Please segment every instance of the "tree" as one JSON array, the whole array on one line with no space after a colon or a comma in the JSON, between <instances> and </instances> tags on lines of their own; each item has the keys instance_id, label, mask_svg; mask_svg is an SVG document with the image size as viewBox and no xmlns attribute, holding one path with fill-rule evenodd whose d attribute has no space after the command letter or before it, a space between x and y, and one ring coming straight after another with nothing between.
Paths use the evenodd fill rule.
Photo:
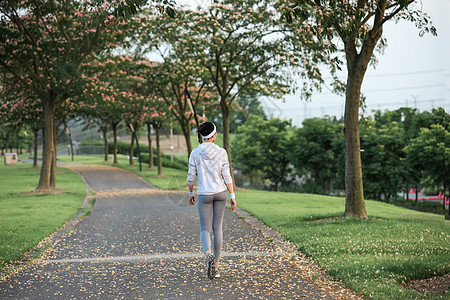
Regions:
<instances>
[{"instance_id":1,"label":"tree","mask_svg":"<svg viewBox=\"0 0 450 300\"><path fill-rule=\"evenodd\" d=\"M383 112L379 110L375 112L374 117L376 129L385 126L389 127L392 122L395 122L403 128L403 133L401 136L397 135L396 139L401 142L403 148L414 138L418 135L420 129L417 114L418 113L416 109L405 107L403 107L393 111L386 110ZM421 179L420 174L417 170L421 169L420 162L418 161L414 162L406 161L403 149L398 149L397 152L400 158L400 162L392 166L396 169L400 168L403 170L396 175L402 176L402 180L403 188L408 200L409 200L409 190L411 185L416 186L416 190ZM364 152L363 157L367 159L368 153ZM418 194L416 194L416 202L418 198ZM366 175L363 180L367 180ZM365 183L365 191L367 185ZM363 164L363 170L364 168L364 161Z\"/></svg>"},{"instance_id":2,"label":"tree","mask_svg":"<svg viewBox=\"0 0 450 300\"><path fill-rule=\"evenodd\" d=\"M413 6L416 0L380 0L376 1L364 0L336 1L318 0L286 0L280 7L291 28L298 30L311 30L316 38L308 44L316 49L326 46L328 47L330 59L329 64L332 75L336 79L334 85L341 87L345 86L345 114L344 118L345 132L346 174L346 200L344 216L349 217L368 218L364 203L359 134L359 109L361 102L361 86L369 63L374 61L374 51L383 47L386 41L382 39L383 25L390 20L405 19L416 23L420 30L420 35L429 32L436 35L436 29L430 24L428 16L422 14L420 9L415 10ZM339 42L343 44L347 69L347 79L344 85L337 80L336 73L340 68L340 60L337 53Z\"/></svg>"},{"instance_id":3,"label":"tree","mask_svg":"<svg viewBox=\"0 0 450 300\"><path fill-rule=\"evenodd\" d=\"M295 55L286 50L285 40L280 33L279 20L277 13L269 1L254 1L222 0L224 1L215 1L207 7L200 8L196 11L187 11L186 16L176 29L181 32L179 43L183 44L184 53L185 57L191 57L200 63L206 70L217 94L222 116L223 138L223 145L229 156L230 166L232 165L230 146L229 121L232 105L240 95L252 95L256 94L265 96L280 97L292 91L293 85L292 75L283 68L288 65L297 63L292 59Z\"/></svg>"},{"instance_id":4,"label":"tree","mask_svg":"<svg viewBox=\"0 0 450 300\"><path fill-rule=\"evenodd\" d=\"M152 92L156 91L164 101L178 123L185 138L188 158L192 150L191 136L192 126L195 123L193 109L198 113L199 106L206 107L210 110L214 107L213 101L218 97L211 92L212 86L207 74L207 70L202 67L198 59L186 55L185 51L186 43L179 38L193 33L184 33L179 31L179 24L184 22L185 16L184 12L180 12L177 21L170 17L162 18L156 16L150 12L151 17L139 41L139 52L144 53L151 53L158 56L158 60L162 60L162 63L153 63L151 70L146 74L148 90ZM192 100L191 104L186 91L187 90Z\"/></svg>"},{"instance_id":5,"label":"tree","mask_svg":"<svg viewBox=\"0 0 450 300\"><path fill-rule=\"evenodd\" d=\"M136 131L142 124L142 119L145 114L143 107L145 98L140 92L139 88L143 83L145 79L135 72L139 67L139 63L128 56L124 55L112 55L111 54L94 57L81 66L85 75L84 79L86 83L82 94L78 98L78 103L84 115L102 120L100 123L104 126L111 125L114 135L114 164L117 164L117 128L121 121L126 119L128 128L132 123ZM131 150L130 157L130 164L133 164L133 154Z\"/></svg>"},{"instance_id":6,"label":"tree","mask_svg":"<svg viewBox=\"0 0 450 300\"><path fill-rule=\"evenodd\" d=\"M8 83L5 87L7 93L14 94L18 92L7 87L21 85L21 90L31 90L35 94L42 111L44 143L43 156L40 179L37 190L44 191L54 189L56 184L54 180L56 172L54 165L56 152L55 145L55 114L57 109L69 98L80 93L81 86L79 66L93 51L100 52L108 48L115 48L115 40L123 40L125 36L126 18L134 14L142 3L142 0L105 2L75 1L49 1L44 5L39 2L27 0L23 1L2 1L0 5L0 71ZM108 30L108 26L114 26L114 31Z\"/></svg>"},{"instance_id":7,"label":"tree","mask_svg":"<svg viewBox=\"0 0 450 300\"><path fill-rule=\"evenodd\" d=\"M280 185L284 182L287 175L290 170L290 163L288 129L290 122L281 120L277 118L266 121L259 117L255 116L251 116L246 124L239 127L238 132L238 136L235 140L232 147L233 155L239 164L243 166L244 171L247 172L258 170L263 172L264 176L274 184L274 190L277 191Z\"/></svg>"},{"instance_id":8,"label":"tree","mask_svg":"<svg viewBox=\"0 0 450 300\"><path fill-rule=\"evenodd\" d=\"M166 62L160 66L165 70L160 73L155 73L159 78L160 83L157 85L157 89L161 97L165 102L167 106L179 124L186 141L188 159L193 149L191 141L191 137L192 125L195 124L193 109L198 109L201 103L204 106L212 107L211 102L213 98L210 87L202 80L198 87L196 84L199 80L198 78L189 76L184 76L178 72L184 69L184 66L177 66ZM192 104L190 101L189 96L192 98ZM186 94L186 90L190 95Z\"/></svg>"},{"instance_id":9,"label":"tree","mask_svg":"<svg viewBox=\"0 0 450 300\"><path fill-rule=\"evenodd\" d=\"M242 95L238 97L231 107L230 116L230 133L236 133L239 126L245 124L248 119L251 115L259 116L265 120L267 120L263 107L261 106L261 102L256 94L254 95ZM223 132L222 124L221 119L221 109L219 105L214 107L208 106L208 110L204 110L205 118L210 121L215 123L219 132Z\"/></svg>"},{"instance_id":10,"label":"tree","mask_svg":"<svg viewBox=\"0 0 450 300\"><path fill-rule=\"evenodd\" d=\"M33 148L34 152L33 167L37 169L38 141L39 132L42 128L42 107L35 101L36 96L28 90L22 90L17 93L13 94L2 92L0 98L0 122L5 125L15 127L25 126L30 128L34 136L34 146ZM5 142L7 140L8 134L5 138ZM16 87L20 89L20 86Z\"/></svg>"},{"instance_id":11,"label":"tree","mask_svg":"<svg viewBox=\"0 0 450 300\"><path fill-rule=\"evenodd\" d=\"M422 128L417 138L413 139L405 148L406 156L407 161L412 162L420 161L422 166L422 178L428 177L437 186L442 184L444 188L444 193L446 188L450 189L450 178L448 175L448 168L450 161L450 132L445 129L442 125L436 124L431 126L431 128Z\"/></svg>"},{"instance_id":12,"label":"tree","mask_svg":"<svg viewBox=\"0 0 450 300\"><path fill-rule=\"evenodd\" d=\"M303 123L303 127L296 130L295 135L292 140L292 162L295 167L305 173L309 173L313 176L314 181L322 192L327 192L331 191L339 167L335 164L338 154L333 146L333 140L343 138L342 127L335 119L329 118L314 118L312 119L306 119Z\"/></svg>"},{"instance_id":13,"label":"tree","mask_svg":"<svg viewBox=\"0 0 450 300\"><path fill-rule=\"evenodd\" d=\"M403 149L406 145L405 132L403 124L395 121L385 123L378 121L373 121L368 118L360 120L361 136L362 162L362 167L364 182L364 193L366 197L380 200L395 197L398 191L402 190L407 170L403 159L405 156Z\"/></svg>"},{"instance_id":14,"label":"tree","mask_svg":"<svg viewBox=\"0 0 450 300\"><path fill-rule=\"evenodd\" d=\"M160 97L154 96L153 98L147 99L149 104L148 111L149 112L144 121L147 124L151 124L151 125L155 131L156 138L157 162L158 175L161 176L162 174L162 156L160 144L160 130L163 125L170 117L169 112L166 107L164 102Z\"/></svg>"}]
</instances>

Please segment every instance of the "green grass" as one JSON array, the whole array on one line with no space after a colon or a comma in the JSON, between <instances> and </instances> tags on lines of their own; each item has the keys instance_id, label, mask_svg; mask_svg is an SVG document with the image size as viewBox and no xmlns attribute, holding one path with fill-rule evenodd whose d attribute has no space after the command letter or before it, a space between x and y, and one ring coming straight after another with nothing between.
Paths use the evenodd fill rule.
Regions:
<instances>
[{"instance_id":1,"label":"green grass","mask_svg":"<svg viewBox=\"0 0 450 300\"><path fill-rule=\"evenodd\" d=\"M345 198L305 194L248 190L237 192L238 205L252 214L296 244L297 248L325 268L329 274L341 281L348 287L369 298L378 299L437 299L448 298L449 292L443 296L424 295L402 287L402 283L448 273L450 269L450 222L444 220L443 216L419 212L376 201L366 201L366 208L372 220L344 219L332 219L342 215L345 205ZM185 189L186 172L163 167L163 176L158 177L155 170L149 170L144 166L143 173L139 172L138 165L130 167L125 157L120 156L118 166L136 173L160 188L169 189ZM76 156L75 161L81 163L104 164L102 156ZM60 160L69 160L69 157L60 157Z\"/></svg>"},{"instance_id":2,"label":"green grass","mask_svg":"<svg viewBox=\"0 0 450 300\"><path fill-rule=\"evenodd\" d=\"M1 188L0 195L0 269L7 264L19 259L24 253L32 249L43 239L58 229L69 219L75 215L82 204L85 196L85 187L79 176L71 171L63 168L58 168L57 187L63 189L57 194L22 194L22 192L32 191L37 187L39 178L39 169L33 169L30 164L20 163L16 166L8 166L0 165L0 184Z\"/></svg>"},{"instance_id":3,"label":"green grass","mask_svg":"<svg viewBox=\"0 0 450 300\"><path fill-rule=\"evenodd\" d=\"M366 201L366 208L372 220L344 219L322 219L342 216L346 200L342 198L305 194L279 193L260 191L243 191L237 193L238 205L257 217L269 226L272 227L298 246L298 249L324 267L333 276L355 291L373 299L432 299L440 297L430 295L426 296L402 287L401 284L410 280L427 278L448 273L450 269L450 223L441 216L413 211L376 201ZM450 293L448 292L444 297L448 297Z\"/></svg>"},{"instance_id":4,"label":"green grass","mask_svg":"<svg viewBox=\"0 0 450 300\"><path fill-rule=\"evenodd\" d=\"M136 173L157 187L163 189L173 190L176 189L187 189L187 185L186 180L188 172L166 167L163 167L162 175L158 176L156 166L152 169L148 169L148 165L143 163L142 166L142 172L139 171L139 164L138 160L134 160L135 166L129 166L129 160L123 155L118 155L118 164L114 165L112 162L112 155L109 156L109 162L104 162L104 156L83 155L74 156L74 162L77 163L86 164L109 165L127 170ZM58 156L58 160L64 162L71 162L71 156Z\"/></svg>"}]
</instances>

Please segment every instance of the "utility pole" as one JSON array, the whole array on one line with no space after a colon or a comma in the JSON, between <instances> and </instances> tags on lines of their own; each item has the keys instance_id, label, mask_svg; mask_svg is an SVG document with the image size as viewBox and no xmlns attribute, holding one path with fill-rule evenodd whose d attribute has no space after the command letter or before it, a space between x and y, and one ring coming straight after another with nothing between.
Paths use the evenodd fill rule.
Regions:
<instances>
[{"instance_id":1,"label":"utility pole","mask_svg":"<svg viewBox=\"0 0 450 300\"><path fill-rule=\"evenodd\" d=\"M173 161L174 157L173 148L174 150L173 141L173 131L172 124L170 124L170 145L171 157L171 161Z\"/></svg>"},{"instance_id":2,"label":"utility pole","mask_svg":"<svg viewBox=\"0 0 450 300\"><path fill-rule=\"evenodd\" d=\"M417 108L417 100L418 96L416 95L412 95L412 97L414 100L414 108L418 109Z\"/></svg>"}]
</instances>

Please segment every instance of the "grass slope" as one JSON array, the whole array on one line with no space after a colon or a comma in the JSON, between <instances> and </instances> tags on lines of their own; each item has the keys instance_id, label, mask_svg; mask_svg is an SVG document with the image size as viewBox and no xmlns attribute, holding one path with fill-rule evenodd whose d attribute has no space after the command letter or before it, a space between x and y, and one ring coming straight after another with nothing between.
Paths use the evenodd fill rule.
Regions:
<instances>
[{"instance_id":1,"label":"grass slope","mask_svg":"<svg viewBox=\"0 0 450 300\"><path fill-rule=\"evenodd\" d=\"M297 245L298 249L326 268L329 274L340 280L348 287L372 299L394 299L441 298L430 295L425 296L402 287L402 283L415 279L427 278L448 273L450 269L450 223L441 216L413 211L376 201L366 201L366 208L373 220L341 219L332 218L342 216L345 202L342 198L306 194L280 193L261 191L244 191L237 194L239 205L282 234L292 242ZM448 297L450 293L448 292L444 297Z\"/></svg>"},{"instance_id":2,"label":"grass slope","mask_svg":"<svg viewBox=\"0 0 450 300\"><path fill-rule=\"evenodd\" d=\"M82 204L85 196L84 184L78 175L69 170L58 168L57 187L63 190L59 194L22 194L22 192L32 191L37 187L39 178L39 169L33 169L30 164L18 163L17 167L0 165L0 238L0 270L6 264L14 261L33 248L43 239L58 229L69 219L74 216Z\"/></svg>"}]
</instances>

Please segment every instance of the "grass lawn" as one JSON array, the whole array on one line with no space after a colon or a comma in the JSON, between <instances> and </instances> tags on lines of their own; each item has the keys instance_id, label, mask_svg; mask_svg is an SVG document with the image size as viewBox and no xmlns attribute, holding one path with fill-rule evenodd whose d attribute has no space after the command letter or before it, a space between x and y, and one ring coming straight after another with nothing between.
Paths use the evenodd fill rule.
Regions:
<instances>
[{"instance_id":1,"label":"grass lawn","mask_svg":"<svg viewBox=\"0 0 450 300\"><path fill-rule=\"evenodd\" d=\"M448 273L450 269L450 222L444 220L443 216L418 212L375 201L366 201L366 208L372 220L342 219L321 219L342 216L345 205L345 199L341 198L317 195L259 191L242 191L237 193L238 205L257 217L269 226L281 233L292 242L297 245L298 249L323 266L331 275L340 280L348 287L370 298L379 299L440 299L431 295L426 297L419 293L402 287L402 283ZM448 291L443 297L448 299Z\"/></svg>"},{"instance_id":2,"label":"grass lawn","mask_svg":"<svg viewBox=\"0 0 450 300\"><path fill-rule=\"evenodd\" d=\"M366 208L371 220L344 219L335 219L343 214L346 199L334 197L306 194L273 192L249 190L237 192L238 206L249 212L282 234L292 242L303 252L326 269L329 274L341 281L348 287L369 298L378 299L436 299L449 298L449 291L443 296L424 295L405 288L401 285L415 279L421 279L445 274L450 271L450 221L445 221L443 216L419 212L376 201L366 201ZM124 168L137 173L156 186L166 189L185 189L186 172L163 167L163 177L156 176L156 170L149 170L144 166L143 173L139 172L138 165L130 167L125 157L120 155L118 167ZM75 162L82 163L103 164L103 156L75 156ZM59 156L59 159L69 161L70 157Z\"/></svg>"},{"instance_id":3,"label":"grass lawn","mask_svg":"<svg viewBox=\"0 0 450 300\"><path fill-rule=\"evenodd\" d=\"M58 168L57 187L63 190L59 194L23 194L21 193L34 190L38 184L40 169L33 169L30 164L20 163L16 166L6 166L0 164L0 237L0 269L4 267L6 263L12 262L18 259L26 252L32 249L43 239L58 229L69 219L74 216L82 204L85 196L85 189L84 184L78 175L67 169Z\"/></svg>"}]
</instances>

